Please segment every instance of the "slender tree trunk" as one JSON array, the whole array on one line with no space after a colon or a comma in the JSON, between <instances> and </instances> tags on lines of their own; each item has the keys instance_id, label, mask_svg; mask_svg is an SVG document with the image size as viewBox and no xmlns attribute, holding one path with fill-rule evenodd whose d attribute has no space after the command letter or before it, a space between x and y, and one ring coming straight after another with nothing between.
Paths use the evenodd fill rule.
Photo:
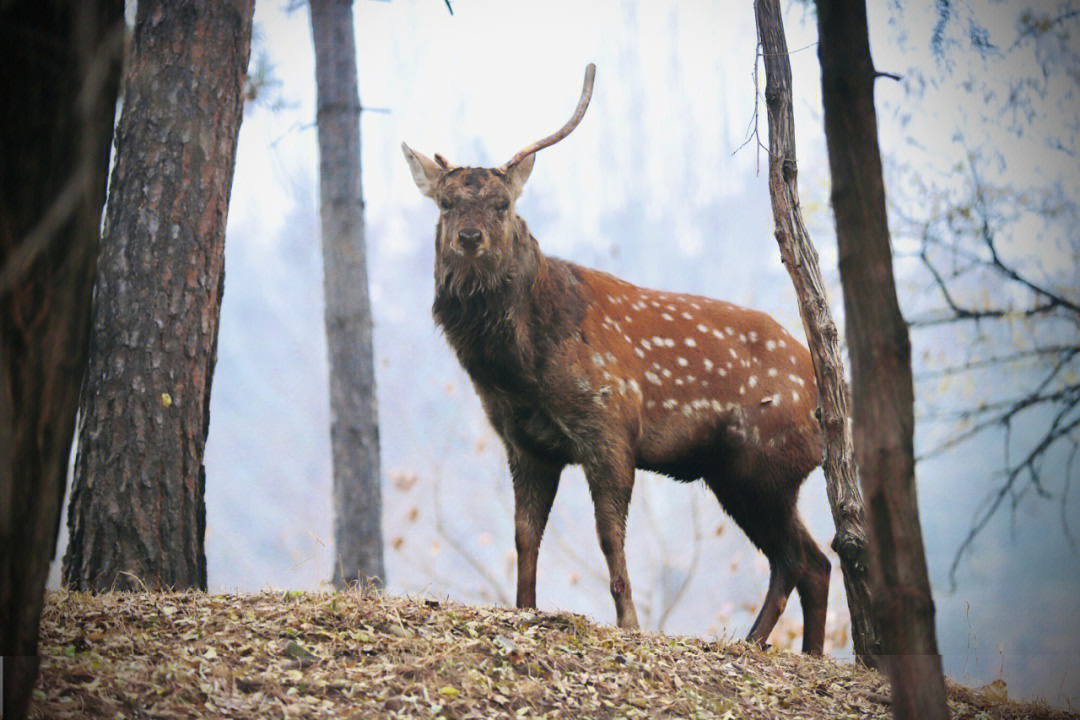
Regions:
<instances>
[{"instance_id":1,"label":"slender tree trunk","mask_svg":"<svg viewBox=\"0 0 1080 720\"><path fill-rule=\"evenodd\" d=\"M112 177L94 294L89 368L80 401L81 422L69 520L70 540L64 563L64 583L73 588L89 590L152 588L206 588L204 473L203 457L223 283L224 236L252 27L252 0L139 0L122 113L116 136L117 158Z\"/></svg>"},{"instance_id":2,"label":"slender tree trunk","mask_svg":"<svg viewBox=\"0 0 1080 720\"><path fill-rule=\"evenodd\" d=\"M385 581L381 524L380 462L372 335L372 318L368 288L360 158L360 115L352 7L352 0L310 0L311 20L316 60L318 138L319 142L321 230L324 264L325 317L329 355L332 452L333 456L335 559L334 584L339 587L371 577L381 584Z\"/></svg>"},{"instance_id":3,"label":"slender tree trunk","mask_svg":"<svg viewBox=\"0 0 1080 720\"><path fill-rule=\"evenodd\" d=\"M880 646L873 615L862 499L856 470L842 360L837 331L830 312L816 252L803 222L797 187L797 173L790 63L778 0L756 0L755 11L766 74L766 101L769 130L769 182L776 236L784 263L793 281L815 369L825 445L824 470L827 491L837 532L832 545L839 555L851 619L854 650L859 660L872 667Z\"/></svg>"},{"instance_id":4,"label":"slender tree trunk","mask_svg":"<svg viewBox=\"0 0 1080 720\"><path fill-rule=\"evenodd\" d=\"M123 30L122 3L118 0L73 3L35 0L0 4L0 81L4 102L0 108L0 452L0 654L4 655L3 718L24 718L37 671L37 637L46 576L54 553L79 392L86 359L90 300L119 80Z\"/></svg>"},{"instance_id":5,"label":"slender tree trunk","mask_svg":"<svg viewBox=\"0 0 1080 720\"><path fill-rule=\"evenodd\" d=\"M851 363L856 456L866 500L875 614L881 634L883 664L891 679L894 717L929 720L947 717L941 662L935 639L934 613L917 507L913 449L913 393L908 332L896 298L873 94L876 74L870 57L865 3L818 0L819 52L832 191Z\"/></svg>"}]
</instances>

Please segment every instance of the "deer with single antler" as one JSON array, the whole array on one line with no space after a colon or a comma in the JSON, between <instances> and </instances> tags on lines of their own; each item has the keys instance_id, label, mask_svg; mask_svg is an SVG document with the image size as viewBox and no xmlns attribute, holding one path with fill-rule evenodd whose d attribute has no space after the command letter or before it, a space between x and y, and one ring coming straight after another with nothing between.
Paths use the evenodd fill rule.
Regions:
<instances>
[{"instance_id":1,"label":"deer with single antler","mask_svg":"<svg viewBox=\"0 0 1080 720\"><path fill-rule=\"evenodd\" d=\"M472 381L508 455L514 489L518 607L534 607L538 550L564 466L582 465L594 504L596 524L620 628L639 627L623 554L625 525L636 467L684 481L704 480L726 511L770 560L770 578L766 597L748 637L764 645L793 589L798 589L804 617L803 651L822 653L830 564L802 524L796 505L800 485L822 457L816 383L808 350L767 314L704 297L642 288L610 275L545 255L514 206L532 169L536 152L565 138L581 120L591 96L595 67L589 64L580 102L571 120L558 132L523 149L499 168L457 167L436 154L432 160L402 145L419 191L437 203L434 315Z\"/></svg>"}]
</instances>

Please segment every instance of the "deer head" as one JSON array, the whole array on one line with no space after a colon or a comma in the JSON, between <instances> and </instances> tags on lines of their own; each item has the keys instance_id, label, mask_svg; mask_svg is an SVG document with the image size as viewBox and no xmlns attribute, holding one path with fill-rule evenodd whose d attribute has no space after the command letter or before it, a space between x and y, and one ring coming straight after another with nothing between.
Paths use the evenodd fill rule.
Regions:
<instances>
[{"instance_id":1,"label":"deer head","mask_svg":"<svg viewBox=\"0 0 1080 720\"><path fill-rule=\"evenodd\" d=\"M451 165L438 153L433 160L413 150L403 142L402 148L420 192L436 201L440 211L436 232L436 290L466 295L493 289L526 269L539 255L539 251L524 222L514 211L514 205L533 168L536 152L556 143L568 135L580 122L590 101L596 67L591 63L587 66L581 98L571 119L557 132L522 149L508 162L498 168L476 168Z\"/></svg>"}]
</instances>

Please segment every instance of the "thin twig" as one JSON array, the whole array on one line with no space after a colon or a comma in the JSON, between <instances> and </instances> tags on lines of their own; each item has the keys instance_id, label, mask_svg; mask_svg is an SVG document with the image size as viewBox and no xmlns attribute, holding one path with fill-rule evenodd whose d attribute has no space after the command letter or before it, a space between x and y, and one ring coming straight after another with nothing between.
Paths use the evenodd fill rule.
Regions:
<instances>
[{"instance_id":1,"label":"thin twig","mask_svg":"<svg viewBox=\"0 0 1080 720\"><path fill-rule=\"evenodd\" d=\"M693 534L693 549L690 562L681 584L671 599L663 609L657 622L656 629L662 631L671 613L684 596L687 589L695 574L700 556L702 544L702 536L698 509L696 500L696 496L691 496L690 508Z\"/></svg>"},{"instance_id":2,"label":"thin twig","mask_svg":"<svg viewBox=\"0 0 1080 720\"><path fill-rule=\"evenodd\" d=\"M93 166L97 164L95 158L83 158L76 166L41 218L9 255L0 272L0 294L7 293L27 272L35 261L57 238L59 232L81 203L92 182ZM109 67L122 48L124 29L121 22L118 27L108 32L100 42L86 70L76 101L81 115L85 117L98 96L103 85L109 78Z\"/></svg>"},{"instance_id":3,"label":"thin twig","mask_svg":"<svg viewBox=\"0 0 1080 720\"><path fill-rule=\"evenodd\" d=\"M436 477L434 485L434 500L436 527L436 531L444 540L493 590L499 602L504 605L511 605L509 598L504 592L500 582L450 533L446 529L441 510L441 504L439 500L440 488L440 481Z\"/></svg>"}]
</instances>

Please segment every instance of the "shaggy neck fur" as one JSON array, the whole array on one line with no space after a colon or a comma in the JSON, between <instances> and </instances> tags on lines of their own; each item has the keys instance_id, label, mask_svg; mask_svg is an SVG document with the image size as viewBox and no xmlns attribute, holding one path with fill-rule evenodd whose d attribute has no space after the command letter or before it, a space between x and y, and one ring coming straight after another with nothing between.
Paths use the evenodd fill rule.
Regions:
<instances>
[{"instance_id":1,"label":"shaggy neck fur","mask_svg":"<svg viewBox=\"0 0 1080 720\"><path fill-rule=\"evenodd\" d=\"M436 264L436 289L433 314L472 380L480 386L504 391L533 392L537 390L538 374L551 347L576 329L584 315L585 307L579 282L568 263L544 256L522 218L515 216L515 229L511 247L501 252L489 251L490 261L481 267L466 268L454 258L438 257Z\"/></svg>"}]
</instances>

